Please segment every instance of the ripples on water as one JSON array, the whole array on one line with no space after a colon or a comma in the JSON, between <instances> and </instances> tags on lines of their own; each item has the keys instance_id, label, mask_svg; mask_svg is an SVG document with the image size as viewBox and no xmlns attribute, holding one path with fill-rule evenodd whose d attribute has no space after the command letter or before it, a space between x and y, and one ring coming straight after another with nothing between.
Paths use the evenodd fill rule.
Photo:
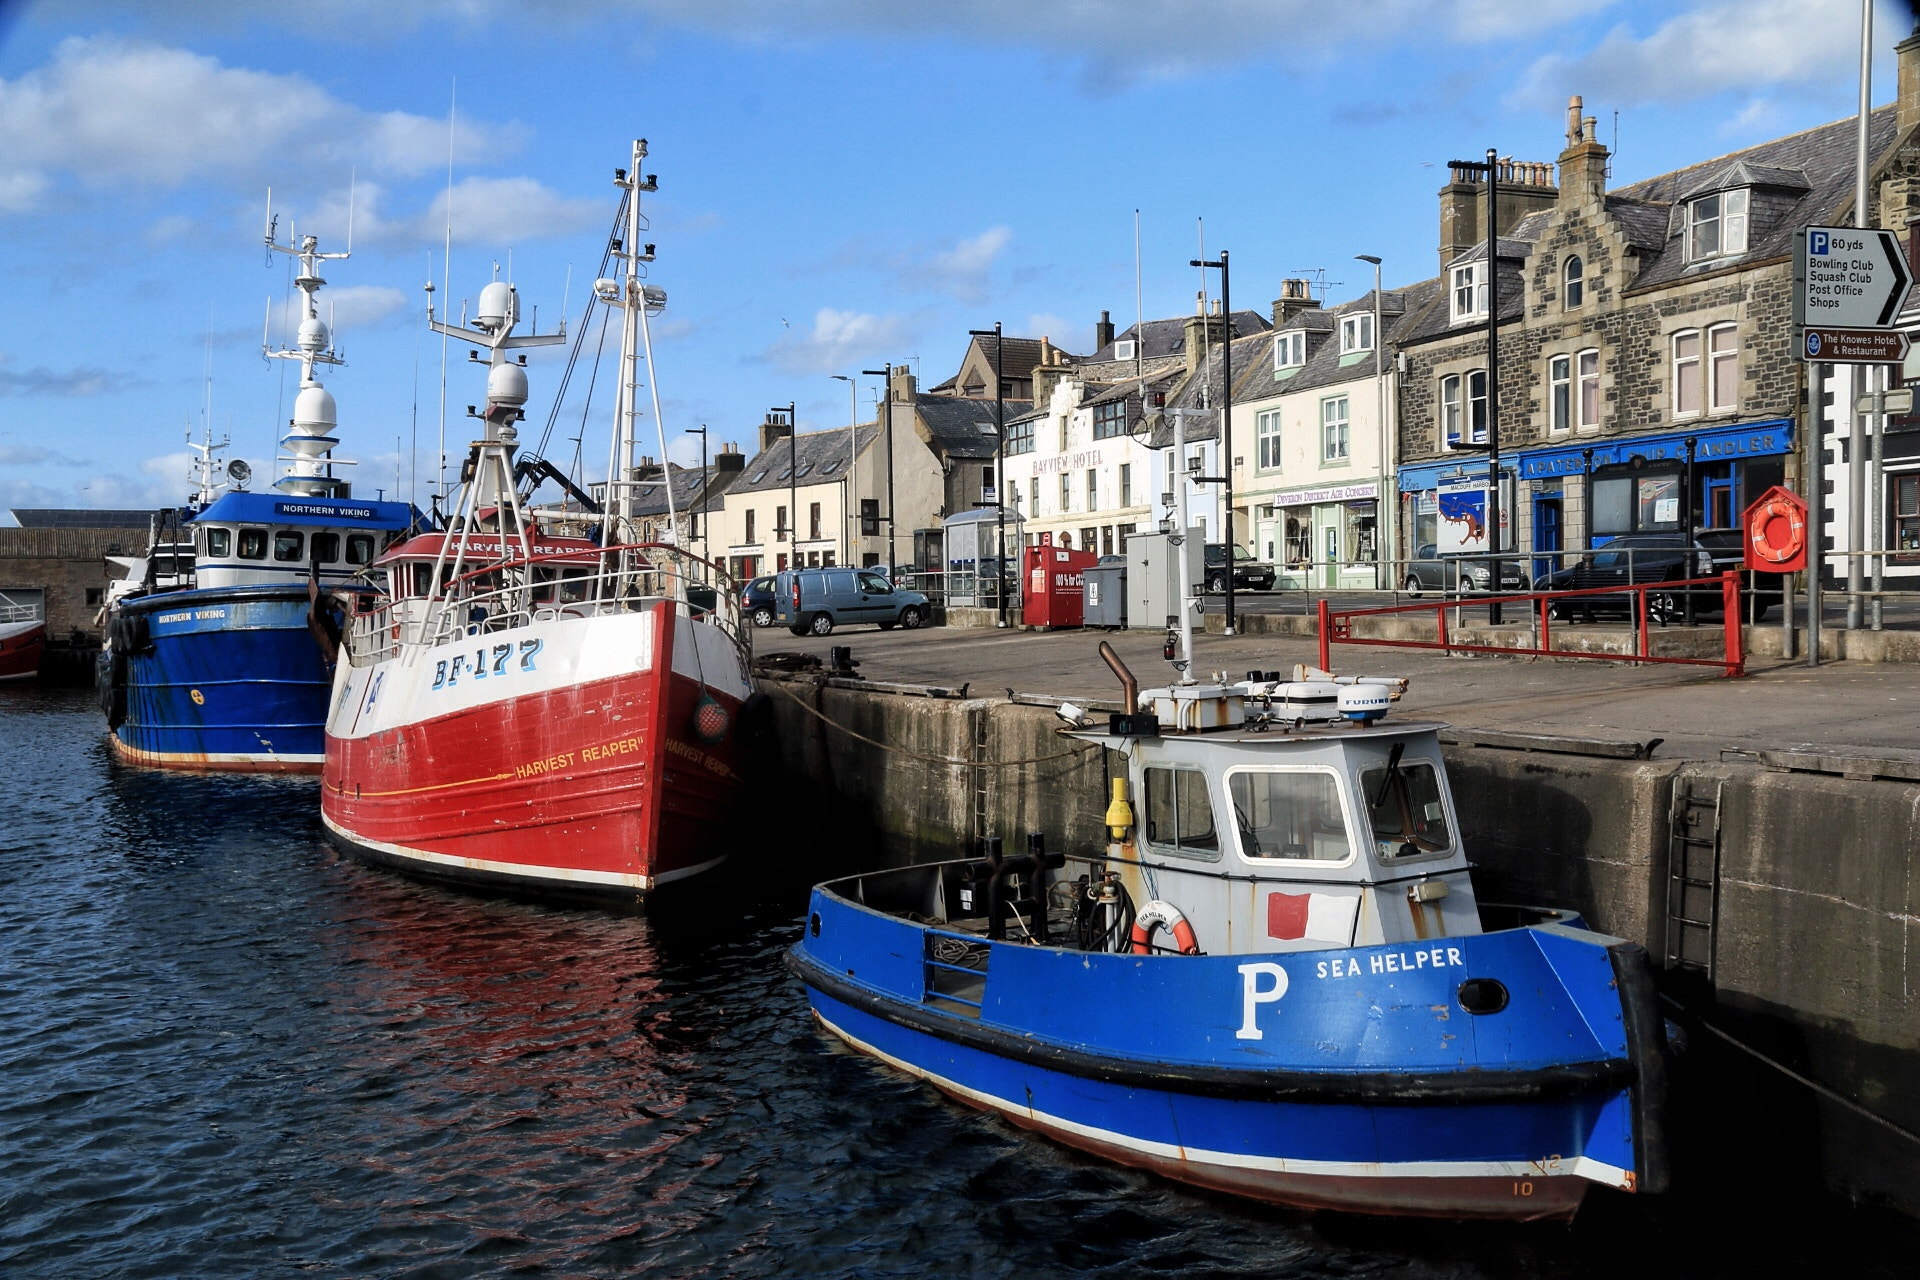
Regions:
<instances>
[{"instance_id":1,"label":"ripples on water","mask_svg":"<svg viewBox=\"0 0 1920 1280\"><path fill-rule=\"evenodd\" d=\"M175 775L113 766L84 693L0 690L0 1082L0 1273L9 1276L864 1276L1433 1276L1658 1274L1680 1244L1711 1243L1688 1274L1717 1274L1762 1243L1668 1209L1668 1220L1599 1196L1573 1228L1384 1223L1264 1208L1199 1194L1085 1159L986 1119L814 1035L779 953L796 935L799 905L695 927L462 896L342 862L321 838L312 780ZM1911 1274L1861 1258L1855 1274Z\"/></svg>"}]
</instances>

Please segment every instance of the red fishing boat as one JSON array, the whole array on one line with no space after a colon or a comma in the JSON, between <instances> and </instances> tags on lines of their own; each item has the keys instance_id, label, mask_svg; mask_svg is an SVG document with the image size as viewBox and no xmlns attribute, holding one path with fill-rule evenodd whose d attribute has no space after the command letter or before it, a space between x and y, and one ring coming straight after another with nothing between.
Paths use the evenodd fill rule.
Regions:
<instances>
[{"instance_id":1,"label":"red fishing boat","mask_svg":"<svg viewBox=\"0 0 1920 1280\"><path fill-rule=\"evenodd\" d=\"M717 568L670 545L633 541L637 364L643 342L651 358L648 316L665 298L638 275L646 255L626 255L625 279L597 281L596 300L625 311L620 390L605 511L576 485L577 506L540 510L519 487L531 476L556 472L514 461L527 387L524 367L508 357L512 348L565 339L562 335L514 337L519 305L511 286L495 281L480 296L477 327L430 324L492 352L483 437L472 444L458 506L445 531L422 535L389 549L368 570L375 593L355 596L328 718L322 817L334 838L355 855L422 875L559 896L638 901L659 886L710 870L726 857L717 833L738 789L738 714L751 691L748 650L735 592ZM629 246L638 234L639 144L626 190Z\"/></svg>"},{"instance_id":2,"label":"red fishing boat","mask_svg":"<svg viewBox=\"0 0 1920 1280\"><path fill-rule=\"evenodd\" d=\"M37 675L45 647L46 627L39 605L20 604L0 593L0 681L27 679Z\"/></svg>"}]
</instances>

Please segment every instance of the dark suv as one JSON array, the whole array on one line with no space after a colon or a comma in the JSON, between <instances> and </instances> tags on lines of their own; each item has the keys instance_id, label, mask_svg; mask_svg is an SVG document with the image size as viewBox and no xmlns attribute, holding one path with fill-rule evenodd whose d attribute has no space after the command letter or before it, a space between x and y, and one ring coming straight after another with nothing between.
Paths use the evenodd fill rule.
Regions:
<instances>
[{"instance_id":1,"label":"dark suv","mask_svg":"<svg viewBox=\"0 0 1920 1280\"><path fill-rule=\"evenodd\" d=\"M1271 590L1276 580L1275 568L1272 564L1256 560L1246 548L1236 544L1233 548L1233 581L1236 589ZM1206 590L1212 593L1223 593L1226 588L1226 572L1227 560L1226 543L1207 543L1204 550Z\"/></svg>"},{"instance_id":2,"label":"dark suv","mask_svg":"<svg viewBox=\"0 0 1920 1280\"><path fill-rule=\"evenodd\" d=\"M741 612L757 627L767 627L772 625L775 617L776 602L774 594L775 577L769 575L753 578L741 590Z\"/></svg>"},{"instance_id":3,"label":"dark suv","mask_svg":"<svg viewBox=\"0 0 1920 1280\"><path fill-rule=\"evenodd\" d=\"M1621 535L1567 563L1566 567L1535 579L1534 590L1576 590L1711 577L1729 569L1741 571L1741 590L1757 592L1751 604L1756 621L1780 602L1778 575L1746 573L1740 531L1699 532L1689 552L1683 532L1649 532ZM1718 615L1723 609L1723 591L1716 585L1677 591L1648 593L1648 615L1662 625L1682 618L1690 594L1695 615ZM1624 594L1583 597L1556 603L1552 608L1556 616L1589 618L1600 613L1631 616L1634 596Z\"/></svg>"}]
</instances>

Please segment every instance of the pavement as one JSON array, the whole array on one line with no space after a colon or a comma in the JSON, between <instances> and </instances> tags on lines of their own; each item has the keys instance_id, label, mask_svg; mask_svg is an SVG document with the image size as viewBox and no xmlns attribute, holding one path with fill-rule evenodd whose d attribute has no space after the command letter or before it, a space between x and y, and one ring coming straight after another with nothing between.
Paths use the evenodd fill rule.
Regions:
<instances>
[{"instance_id":1,"label":"pavement","mask_svg":"<svg viewBox=\"0 0 1920 1280\"><path fill-rule=\"evenodd\" d=\"M1342 674L1404 675L1413 683L1397 714L1476 728L1630 741L1662 738L1661 758L1717 759L1721 749L1820 749L1920 757L1920 665L1830 662L1818 668L1766 659L1750 663L1748 677L1733 681L1700 669L1575 660L1534 660L1440 655L1418 650L1352 649L1335 649L1335 664ZM1033 694L1114 699L1119 687L1096 653L1100 639L1109 639L1146 688L1171 679L1158 632L1033 632L931 627L909 632L860 626L839 628L830 638L794 637L778 627L754 631L754 654L813 653L826 662L828 646L847 645L868 679L969 688L974 695ZM1195 634L1195 668L1201 679L1218 670L1238 679L1251 669L1271 670L1318 662L1312 638L1268 635L1231 637Z\"/></svg>"}]
</instances>

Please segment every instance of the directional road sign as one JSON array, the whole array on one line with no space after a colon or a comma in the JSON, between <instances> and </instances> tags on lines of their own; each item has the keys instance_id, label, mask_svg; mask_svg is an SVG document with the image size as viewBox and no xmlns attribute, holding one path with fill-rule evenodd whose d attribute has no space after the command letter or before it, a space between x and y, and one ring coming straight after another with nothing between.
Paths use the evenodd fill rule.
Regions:
<instances>
[{"instance_id":1,"label":"directional road sign","mask_svg":"<svg viewBox=\"0 0 1920 1280\"><path fill-rule=\"evenodd\" d=\"M1898 363L1904 360L1909 348L1909 337L1904 331L1887 329L1845 329L1809 326L1803 331L1801 353L1804 360L1831 363L1868 364Z\"/></svg>"},{"instance_id":2,"label":"directional road sign","mask_svg":"<svg viewBox=\"0 0 1920 1280\"><path fill-rule=\"evenodd\" d=\"M1802 326L1830 328L1886 328L1895 321L1914 282L1898 237L1892 231L1808 226L1797 236L1796 273L1796 322Z\"/></svg>"}]
</instances>

